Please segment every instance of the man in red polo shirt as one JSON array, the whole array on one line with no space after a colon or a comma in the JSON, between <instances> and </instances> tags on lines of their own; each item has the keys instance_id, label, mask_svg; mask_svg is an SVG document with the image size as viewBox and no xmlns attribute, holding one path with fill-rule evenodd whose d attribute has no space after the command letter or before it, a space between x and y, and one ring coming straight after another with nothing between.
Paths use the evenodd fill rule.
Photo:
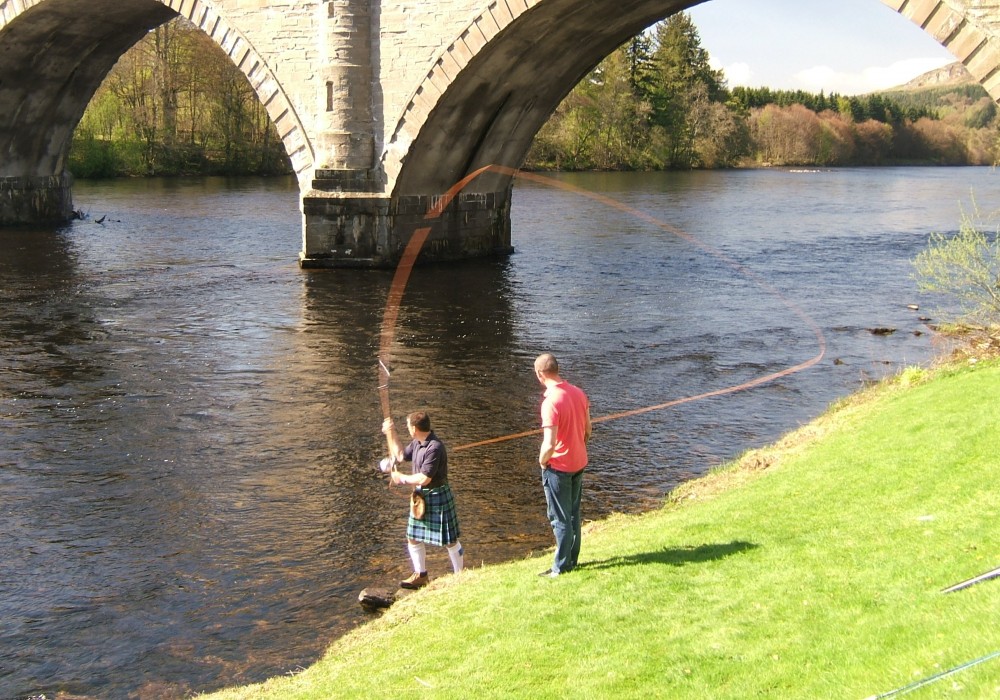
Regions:
<instances>
[{"instance_id":1,"label":"man in red polo shirt","mask_svg":"<svg viewBox=\"0 0 1000 700\"><path fill-rule=\"evenodd\" d=\"M553 577L570 572L577 564L581 546L581 501L584 470L588 463L587 446L592 430L589 401L583 390L560 378L557 359L549 352L536 357L534 368L536 376L545 389L541 410L543 437L538 461L542 471L542 481L547 504L547 513L557 542L553 566L539 575Z\"/></svg>"}]
</instances>

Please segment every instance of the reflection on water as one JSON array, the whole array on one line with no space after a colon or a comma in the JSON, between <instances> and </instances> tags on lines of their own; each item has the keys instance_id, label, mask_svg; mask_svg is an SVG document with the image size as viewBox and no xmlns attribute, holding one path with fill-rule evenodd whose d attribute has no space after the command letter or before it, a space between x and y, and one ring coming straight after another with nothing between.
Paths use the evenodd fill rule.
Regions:
<instances>
[{"instance_id":1,"label":"reflection on water","mask_svg":"<svg viewBox=\"0 0 1000 700\"><path fill-rule=\"evenodd\" d=\"M77 183L75 200L91 217L57 231L0 231L0 680L0 697L63 692L92 698L171 697L264 678L312 663L332 639L366 619L356 600L361 588L406 574L404 491L390 489L374 467L383 453L376 355L390 272L298 270L300 213L292 180L207 180ZM392 351L390 388L394 415L425 407L451 451L452 475L469 563L494 563L546 548L551 543L535 463L537 436L467 448L470 443L536 428L540 389L530 369L537 353L552 349L564 363L566 375L589 391L597 417L713 391L801 363L818 354L816 335L761 283L666 231L576 194L521 182L514 192L514 256L507 260L418 268L406 292ZM916 300L908 264L932 231L957 229L958 202L991 183L989 169L890 169L878 171L566 175L560 178L606 195L699 238L804 307L824 331L829 352L818 367L753 389L597 425L586 489L585 518L655 507L673 486L808 419L864 381L927 359L934 348L926 327L906 305ZM449 572L446 554L430 549L431 575ZM871 327L897 328L891 336L873 336Z\"/></svg>"}]
</instances>

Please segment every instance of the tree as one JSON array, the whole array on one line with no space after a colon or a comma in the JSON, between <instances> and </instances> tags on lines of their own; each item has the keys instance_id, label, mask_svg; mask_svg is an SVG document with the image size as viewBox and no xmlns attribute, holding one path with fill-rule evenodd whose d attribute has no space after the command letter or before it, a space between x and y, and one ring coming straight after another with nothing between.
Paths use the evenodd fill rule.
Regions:
<instances>
[{"instance_id":1,"label":"tree","mask_svg":"<svg viewBox=\"0 0 1000 700\"><path fill-rule=\"evenodd\" d=\"M709 100L706 87L703 83L694 92L690 107L689 119L696 164L701 167L716 168L732 166L750 151L750 136L746 117L736 109L720 102Z\"/></svg>"},{"instance_id":2,"label":"tree","mask_svg":"<svg viewBox=\"0 0 1000 700\"><path fill-rule=\"evenodd\" d=\"M775 165L818 165L818 151L821 143L820 139L823 129L819 117L813 112L800 104L795 103L787 107L781 107L771 104L759 110L753 110L750 122L750 131L755 149L764 163Z\"/></svg>"},{"instance_id":3,"label":"tree","mask_svg":"<svg viewBox=\"0 0 1000 700\"><path fill-rule=\"evenodd\" d=\"M599 84L591 84L593 105L599 118L595 155L599 169L634 168L643 161L645 108L646 104L638 99L632 87L632 77L626 52L619 49L601 63L601 80Z\"/></svg>"},{"instance_id":4,"label":"tree","mask_svg":"<svg viewBox=\"0 0 1000 700\"><path fill-rule=\"evenodd\" d=\"M631 40L604 59L562 102L553 116L539 132L526 159L527 164L536 167L611 170L661 167L650 153L650 105L636 86L647 82L648 59L643 58L643 42Z\"/></svg>"},{"instance_id":5,"label":"tree","mask_svg":"<svg viewBox=\"0 0 1000 700\"><path fill-rule=\"evenodd\" d=\"M892 152L894 129L889 125L873 120L869 120L855 125L853 131L855 136L857 160L860 164L869 165L881 165L887 161Z\"/></svg>"},{"instance_id":6,"label":"tree","mask_svg":"<svg viewBox=\"0 0 1000 700\"><path fill-rule=\"evenodd\" d=\"M655 79L653 63L653 40L646 32L642 32L624 45L624 55L629 74L632 90L639 99L648 100L652 92Z\"/></svg>"},{"instance_id":7,"label":"tree","mask_svg":"<svg viewBox=\"0 0 1000 700\"><path fill-rule=\"evenodd\" d=\"M574 170L605 169L609 161L608 146L608 129L614 127L608 123L602 107L608 100L607 93L614 92L617 78L613 67L606 58L572 92L560 105L556 113L543 128L536 138L529 160L545 163L557 169L565 167Z\"/></svg>"},{"instance_id":8,"label":"tree","mask_svg":"<svg viewBox=\"0 0 1000 700\"><path fill-rule=\"evenodd\" d=\"M925 154L925 158L931 158L941 165L961 165L967 162L968 155L961 129L942 121L938 121L922 118L912 124L911 129L916 134L918 143L922 144Z\"/></svg>"},{"instance_id":9,"label":"tree","mask_svg":"<svg viewBox=\"0 0 1000 700\"><path fill-rule=\"evenodd\" d=\"M700 84L707 88L709 100L722 101L726 98L724 81L721 71L711 68L709 52L701 46L700 36L697 29L688 13L682 12L673 15L663 22L656 25L655 40L655 48L652 59L660 89L683 91Z\"/></svg>"},{"instance_id":10,"label":"tree","mask_svg":"<svg viewBox=\"0 0 1000 700\"><path fill-rule=\"evenodd\" d=\"M988 96L981 98L969 107L965 112L963 122L966 127L972 129L984 129L989 127L995 120L997 116L997 106L995 101Z\"/></svg>"},{"instance_id":11,"label":"tree","mask_svg":"<svg viewBox=\"0 0 1000 700\"><path fill-rule=\"evenodd\" d=\"M169 146L175 141L177 134L178 91L176 85L178 57L176 38L179 24L175 22L170 22L153 29L149 36L150 40L153 87L161 109L162 119L160 126L160 140Z\"/></svg>"},{"instance_id":12,"label":"tree","mask_svg":"<svg viewBox=\"0 0 1000 700\"><path fill-rule=\"evenodd\" d=\"M939 314L948 322L954 322L960 325L981 325L994 328L1000 325L1000 235L995 231L991 239L979 229L978 214L970 216L963 211L959 233L950 238L940 233L932 234L927 248L913 260L918 288L957 301L957 311L939 310Z\"/></svg>"},{"instance_id":13,"label":"tree","mask_svg":"<svg viewBox=\"0 0 1000 700\"><path fill-rule=\"evenodd\" d=\"M857 146L852 124L846 120L837 112L827 109L818 115L821 129L818 137L817 158L817 163L823 165L833 165L853 162Z\"/></svg>"},{"instance_id":14,"label":"tree","mask_svg":"<svg viewBox=\"0 0 1000 700\"><path fill-rule=\"evenodd\" d=\"M72 170L82 176L208 173L267 173L290 172L289 162L270 118L243 74L207 35L187 20L179 18L153 29L118 61L90 103L75 134L70 160Z\"/></svg>"},{"instance_id":15,"label":"tree","mask_svg":"<svg viewBox=\"0 0 1000 700\"><path fill-rule=\"evenodd\" d=\"M113 68L103 86L108 90L122 107L120 122L122 131L120 140L124 149L135 153L138 161L130 164L128 174L150 174L155 171L155 151L159 111L152 88L152 73L143 45L126 53Z\"/></svg>"},{"instance_id":16,"label":"tree","mask_svg":"<svg viewBox=\"0 0 1000 700\"><path fill-rule=\"evenodd\" d=\"M721 72L711 68L709 54L702 46L697 29L687 13L681 12L656 25L654 48L652 59L652 86L650 91L651 121L660 130L663 152L660 159L669 167L691 167L698 164L695 140L699 128L690 118L694 103L703 96L712 102L725 101L727 96Z\"/></svg>"}]
</instances>

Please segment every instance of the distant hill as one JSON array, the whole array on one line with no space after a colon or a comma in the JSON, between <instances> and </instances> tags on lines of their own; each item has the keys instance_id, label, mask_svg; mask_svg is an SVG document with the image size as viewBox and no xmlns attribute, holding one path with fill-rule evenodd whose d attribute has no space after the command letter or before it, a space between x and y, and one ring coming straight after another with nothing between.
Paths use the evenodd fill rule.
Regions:
<instances>
[{"instance_id":1,"label":"distant hill","mask_svg":"<svg viewBox=\"0 0 1000 700\"><path fill-rule=\"evenodd\" d=\"M983 128L993 123L997 115L997 105L980 83L976 81L961 62L956 62L923 74L901 86L876 93L903 107L927 111L942 119L971 128Z\"/></svg>"},{"instance_id":2,"label":"distant hill","mask_svg":"<svg viewBox=\"0 0 1000 700\"><path fill-rule=\"evenodd\" d=\"M940 68L924 73L905 84L891 89L889 91L921 90L923 89L944 87L976 83L975 79L961 62L957 61Z\"/></svg>"}]
</instances>

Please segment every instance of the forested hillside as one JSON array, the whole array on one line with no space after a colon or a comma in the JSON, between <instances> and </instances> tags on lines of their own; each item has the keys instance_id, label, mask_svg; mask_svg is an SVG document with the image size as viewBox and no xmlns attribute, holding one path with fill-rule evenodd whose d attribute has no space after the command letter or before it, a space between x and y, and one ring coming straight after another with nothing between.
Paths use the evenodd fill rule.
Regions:
<instances>
[{"instance_id":1,"label":"forested hillside","mask_svg":"<svg viewBox=\"0 0 1000 700\"><path fill-rule=\"evenodd\" d=\"M977 82L961 62L955 62L939 69L923 74L901 87L880 93L886 98L905 108L930 111L940 120L965 127L973 131L984 130L991 131L1000 141L1000 115L997 104L982 85ZM994 144L993 150L994 158L990 164L995 164L1000 156L1000 144Z\"/></svg>"},{"instance_id":2,"label":"forested hillside","mask_svg":"<svg viewBox=\"0 0 1000 700\"><path fill-rule=\"evenodd\" d=\"M526 167L542 169L591 170L631 170L723 167L888 165L892 164L991 165L998 159L998 122L996 105L983 88L968 77L955 83L913 87L864 96L818 95L797 91L776 91L765 88L727 88L721 74L711 69L708 55L689 16L682 12L655 26L652 31L635 38L604 60L563 102L535 140Z\"/></svg>"}]
</instances>

